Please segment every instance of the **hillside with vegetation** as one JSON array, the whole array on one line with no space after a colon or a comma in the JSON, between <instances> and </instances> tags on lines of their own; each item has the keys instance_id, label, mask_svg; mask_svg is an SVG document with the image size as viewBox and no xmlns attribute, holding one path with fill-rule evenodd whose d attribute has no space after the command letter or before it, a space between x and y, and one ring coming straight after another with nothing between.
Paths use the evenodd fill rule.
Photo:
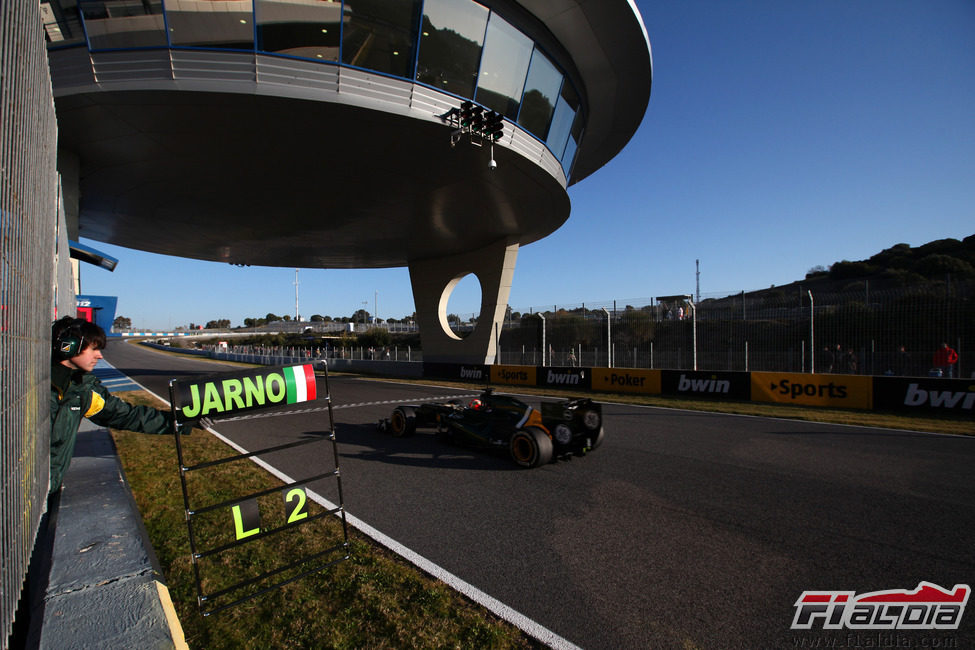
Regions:
<instances>
[{"instance_id":1,"label":"hillside with vegetation","mask_svg":"<svg viewBox=\"0 0 975 650\"><path fill-rule=\"evenodd\" d=\"M975 279L975 234L962 239L941 239L916 247L903 243L899 243L876 254L865 260L853 261L844 260L836 262L828 267L817 267L810 270L804 280L796 282L810 289L817 288L830 292L841 292L861 287L866 280L877 290L894 289L930 283L946 283L955 280L961 281Z\"/></svg>"}]
</instances>

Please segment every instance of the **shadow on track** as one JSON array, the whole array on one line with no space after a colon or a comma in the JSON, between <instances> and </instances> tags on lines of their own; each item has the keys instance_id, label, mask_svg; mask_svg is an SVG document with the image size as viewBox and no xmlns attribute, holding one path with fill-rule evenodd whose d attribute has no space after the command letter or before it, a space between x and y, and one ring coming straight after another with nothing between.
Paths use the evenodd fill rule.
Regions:
<instances>
[{"instance_id":1,"label":"shadow on track","mask_svg":"<svg viewBox=\"0 0 975 650\"><path fill-rule=\"evenodd\" d=\"M340 457L414 467L426 467L438 469L506 471L521 470L508 459L506 450L493 453L489 450L476 450L438 441L433 433L419 433L403 438L395 438L378 431L375 425L357 425L336 423L336 433Z\"/></svg>"}]
</instances>

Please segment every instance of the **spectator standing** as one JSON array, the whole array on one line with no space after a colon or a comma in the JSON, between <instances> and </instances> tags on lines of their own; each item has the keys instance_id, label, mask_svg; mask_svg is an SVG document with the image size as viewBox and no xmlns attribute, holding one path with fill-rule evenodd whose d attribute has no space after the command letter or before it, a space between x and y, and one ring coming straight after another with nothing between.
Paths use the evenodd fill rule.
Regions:
<instances>
[{"instance_id":1,"label":"spectator standing","mask_svg":"<svg viewBox=\"0 0 975 650\"><path fill-rule=\"evenodd\" d=\"M934 352L932 365L936 368L941 370L942 376L950 378L954 376L954 367L957 363L959 358L957 352L949 346L947 342L944 342L939 349Z\"/></svg>"},{"instance_id":2,"label":"spectator standing","mask_svg":"<svg viewBox=\"0 0 975 650\"><path fill-rule=\"evenodd\" d=\"M900 345L896 354L894 371L896 375L903 376L909 376L912 372L912 359L910 354L904 345Z\"/></svg>"}]
</instances>

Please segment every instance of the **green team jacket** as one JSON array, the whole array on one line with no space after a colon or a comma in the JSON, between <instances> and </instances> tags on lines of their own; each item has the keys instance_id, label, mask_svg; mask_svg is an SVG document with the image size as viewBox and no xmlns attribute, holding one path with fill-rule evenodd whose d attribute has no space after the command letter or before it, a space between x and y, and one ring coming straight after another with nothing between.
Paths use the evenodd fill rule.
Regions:
<instances>
[{"instance_id":1,"label":"green team jacket","mask_svg":"<svg viewBox=\"0 0 975 650\"><path fill-rule=\"evenodd\" d=\"M146 406L134 406L112 395L94 375L80 370L73 370L58 363L51 363L51 424L50 457L50 494L58 490L72 458L81 418L86 417L96 424L107 427L153 434L171 433L171 414Z\"/></svg>"}]
</instances>

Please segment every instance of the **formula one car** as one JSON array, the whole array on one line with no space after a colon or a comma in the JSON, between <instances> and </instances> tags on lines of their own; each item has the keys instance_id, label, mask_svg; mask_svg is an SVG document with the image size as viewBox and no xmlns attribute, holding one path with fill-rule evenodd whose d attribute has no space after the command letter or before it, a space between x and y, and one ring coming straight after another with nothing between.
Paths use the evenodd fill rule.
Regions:
<instances>
[{"instance_id":1,"label":"formula one car","mask_svg":"<svg viewBox=\"0 0 975 650\"><path fill-rule=\"evenodd\" d=\"M434 427L439 439L493 450L507 450L514 462L520 466L530 468L549 463L554 458L571 454L582 455L598 447L604 439L601 405L589 399L575 399L558 402L542 403L539 411L514 397L494 394L492 388L488 389L465 405L456 399L448 402L397 406L389 418L379 421L379 429L398 437L410 436L420 427Z\"/></svg>"}]
</instances>

